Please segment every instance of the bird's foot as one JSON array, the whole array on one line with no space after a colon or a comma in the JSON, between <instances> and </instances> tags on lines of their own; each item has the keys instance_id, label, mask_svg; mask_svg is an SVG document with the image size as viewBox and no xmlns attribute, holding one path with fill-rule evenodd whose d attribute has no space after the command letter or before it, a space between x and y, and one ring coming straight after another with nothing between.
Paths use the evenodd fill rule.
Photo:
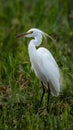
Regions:
<instances>
[{"instance_id":1,"label":"bird's foot","mask_svg":"<svg viewBox=\"0 0 73 130\"><path fill-rule=\"evenodd\" d=\"M35 108L35 114L37 114L39 110L39 108Z\"/></svg>"},{"instance_id":2,"label":"bird's foot","mask_svg":"<svg viewBox=\"0 0 73 130\"><path fill-rule=\"evenodd\" d=\"M49 113L49 108L47 104L46 109L47 113Z\"/></svg>"}]
</instances>

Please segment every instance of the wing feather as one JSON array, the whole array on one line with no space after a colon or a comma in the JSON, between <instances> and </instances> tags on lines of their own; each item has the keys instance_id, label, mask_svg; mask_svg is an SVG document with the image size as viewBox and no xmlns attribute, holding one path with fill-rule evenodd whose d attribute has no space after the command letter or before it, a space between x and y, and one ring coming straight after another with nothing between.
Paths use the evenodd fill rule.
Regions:
<instances>
[{"instance_id":1,"label":"wing feather","mask_svg":"<svg viewBox=\"0 0 73 130\"><path fill-rule=\"evenodd\" d=\"M50 52L50 50L49 52L46 48L40 47L42 48L37 49L37 54L39 58L40 62L39 61L40 66L39 64L40 68L40 71L42 67L43 70L42 71L44 76L46 77L47 82L49 82L52 95L58 96L57 95L59 94L60 90L60 75L59 68L55 60Z\"/></svg>"}]
</instances>

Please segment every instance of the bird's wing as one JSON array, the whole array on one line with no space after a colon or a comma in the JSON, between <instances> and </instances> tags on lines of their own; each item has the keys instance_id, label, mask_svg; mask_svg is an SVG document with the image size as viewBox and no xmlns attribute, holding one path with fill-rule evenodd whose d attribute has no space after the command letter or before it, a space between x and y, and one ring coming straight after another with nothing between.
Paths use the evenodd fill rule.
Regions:
<instances>
[{"instance_id":1,"label":"bird's wing","mask_svg":"<svg viewBox=\"0 0 73 130\"><path fill-rule=\"evenodd\" d=\"M51 91L54 96L55 94L55 96L59 94L60 90L60 75L59 68L55 60L50 52L45 48L41 47L42 48L37 49L37 54L39 58L39 63L41 67L40 70L42 67L44 75L46 76L47 82L49 82Z\"/></svg>"},{"instance_id":2,"label":"bird's wing","mask_svg":"<svg viewBox=\"0 0 73 130\"><path fill-rule=\"evenodd\" d=\"M54 67L58 67L58 66L55 60L49 50L43 47L40 47L42 48L37 49L38 54L43 55L46 59L47 57L49 61L50 59L50 63L51 62L56 66Z\"/></svg>"}]
</instances>

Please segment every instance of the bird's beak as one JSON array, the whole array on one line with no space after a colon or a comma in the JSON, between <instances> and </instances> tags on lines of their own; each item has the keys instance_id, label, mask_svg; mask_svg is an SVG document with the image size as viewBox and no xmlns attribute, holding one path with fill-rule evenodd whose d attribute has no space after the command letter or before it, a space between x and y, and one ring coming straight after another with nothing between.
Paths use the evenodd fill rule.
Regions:
<instances>
[{"instance_id":1,"label":"bird's beak","mask_svg":"<svg viewBox=\"0 0 73 130\"><path fill-rule=\"evenodd\" d=\"M19 34L15 37L17 38L21 38L20 37L28 35L27 31L26 33Z\"/></svg>"},{"instance_id":2,"label":"bird's beak","mask_svg":"<svg viewBox=\"0 0 73 130\"><path fill-rule=\"evenodd\" d=\"M16 38L23 37L21 36L27 37L27 35L34 33L31 31L29 32L27 32L20 34L17 35Z\"/></svg>"}]
</instances>

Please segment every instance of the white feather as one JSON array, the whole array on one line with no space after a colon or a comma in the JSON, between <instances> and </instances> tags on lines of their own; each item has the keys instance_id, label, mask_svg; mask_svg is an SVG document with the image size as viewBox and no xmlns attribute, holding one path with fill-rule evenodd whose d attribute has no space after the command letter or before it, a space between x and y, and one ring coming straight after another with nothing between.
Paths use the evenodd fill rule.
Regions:
<instances>
[{"instance_id":1,"label":"white feather","mask_svg":"<svg viewBox=\"0 0 73 130\"><path fill-rule=\"evenodd\" d=\"M37 77L44 83L47 88L49 82L51 93L51 94L55 96L59 95L60 89L60 75L59 68L54 58L50 52L48 52L50 51L42 47L38 49L35 48L40 45L42 41L42 36L47 36L53 41L55 41L51 36L38 29L34 28L32 29L31 29L27 32L23 34L18 35L17 38L21 36L27 37L31 37L35 38L31 40L28 45L28 50L31 64L32 68L34 71Z\"/></svg>"},{"instance_id":2,"label":"white feather","mask_svg":"<svg viewBox=\"0 0 73 130\"><path fill-rule=\"evenodd\" d=\"M33 71L34 69L36 76L37 74L37 78L38 76L40 80L43 81L47 88L47 83L51 84L50 85L50 87L52 95L56 96L59 95L60 89L60 77L59 68L55 60L51 54L48 50L42 47L38 49L37 50L37 56L38 58L35 63L31 63L34 65L32 65L33 67Z\"/></svg>"}]
</instances>

